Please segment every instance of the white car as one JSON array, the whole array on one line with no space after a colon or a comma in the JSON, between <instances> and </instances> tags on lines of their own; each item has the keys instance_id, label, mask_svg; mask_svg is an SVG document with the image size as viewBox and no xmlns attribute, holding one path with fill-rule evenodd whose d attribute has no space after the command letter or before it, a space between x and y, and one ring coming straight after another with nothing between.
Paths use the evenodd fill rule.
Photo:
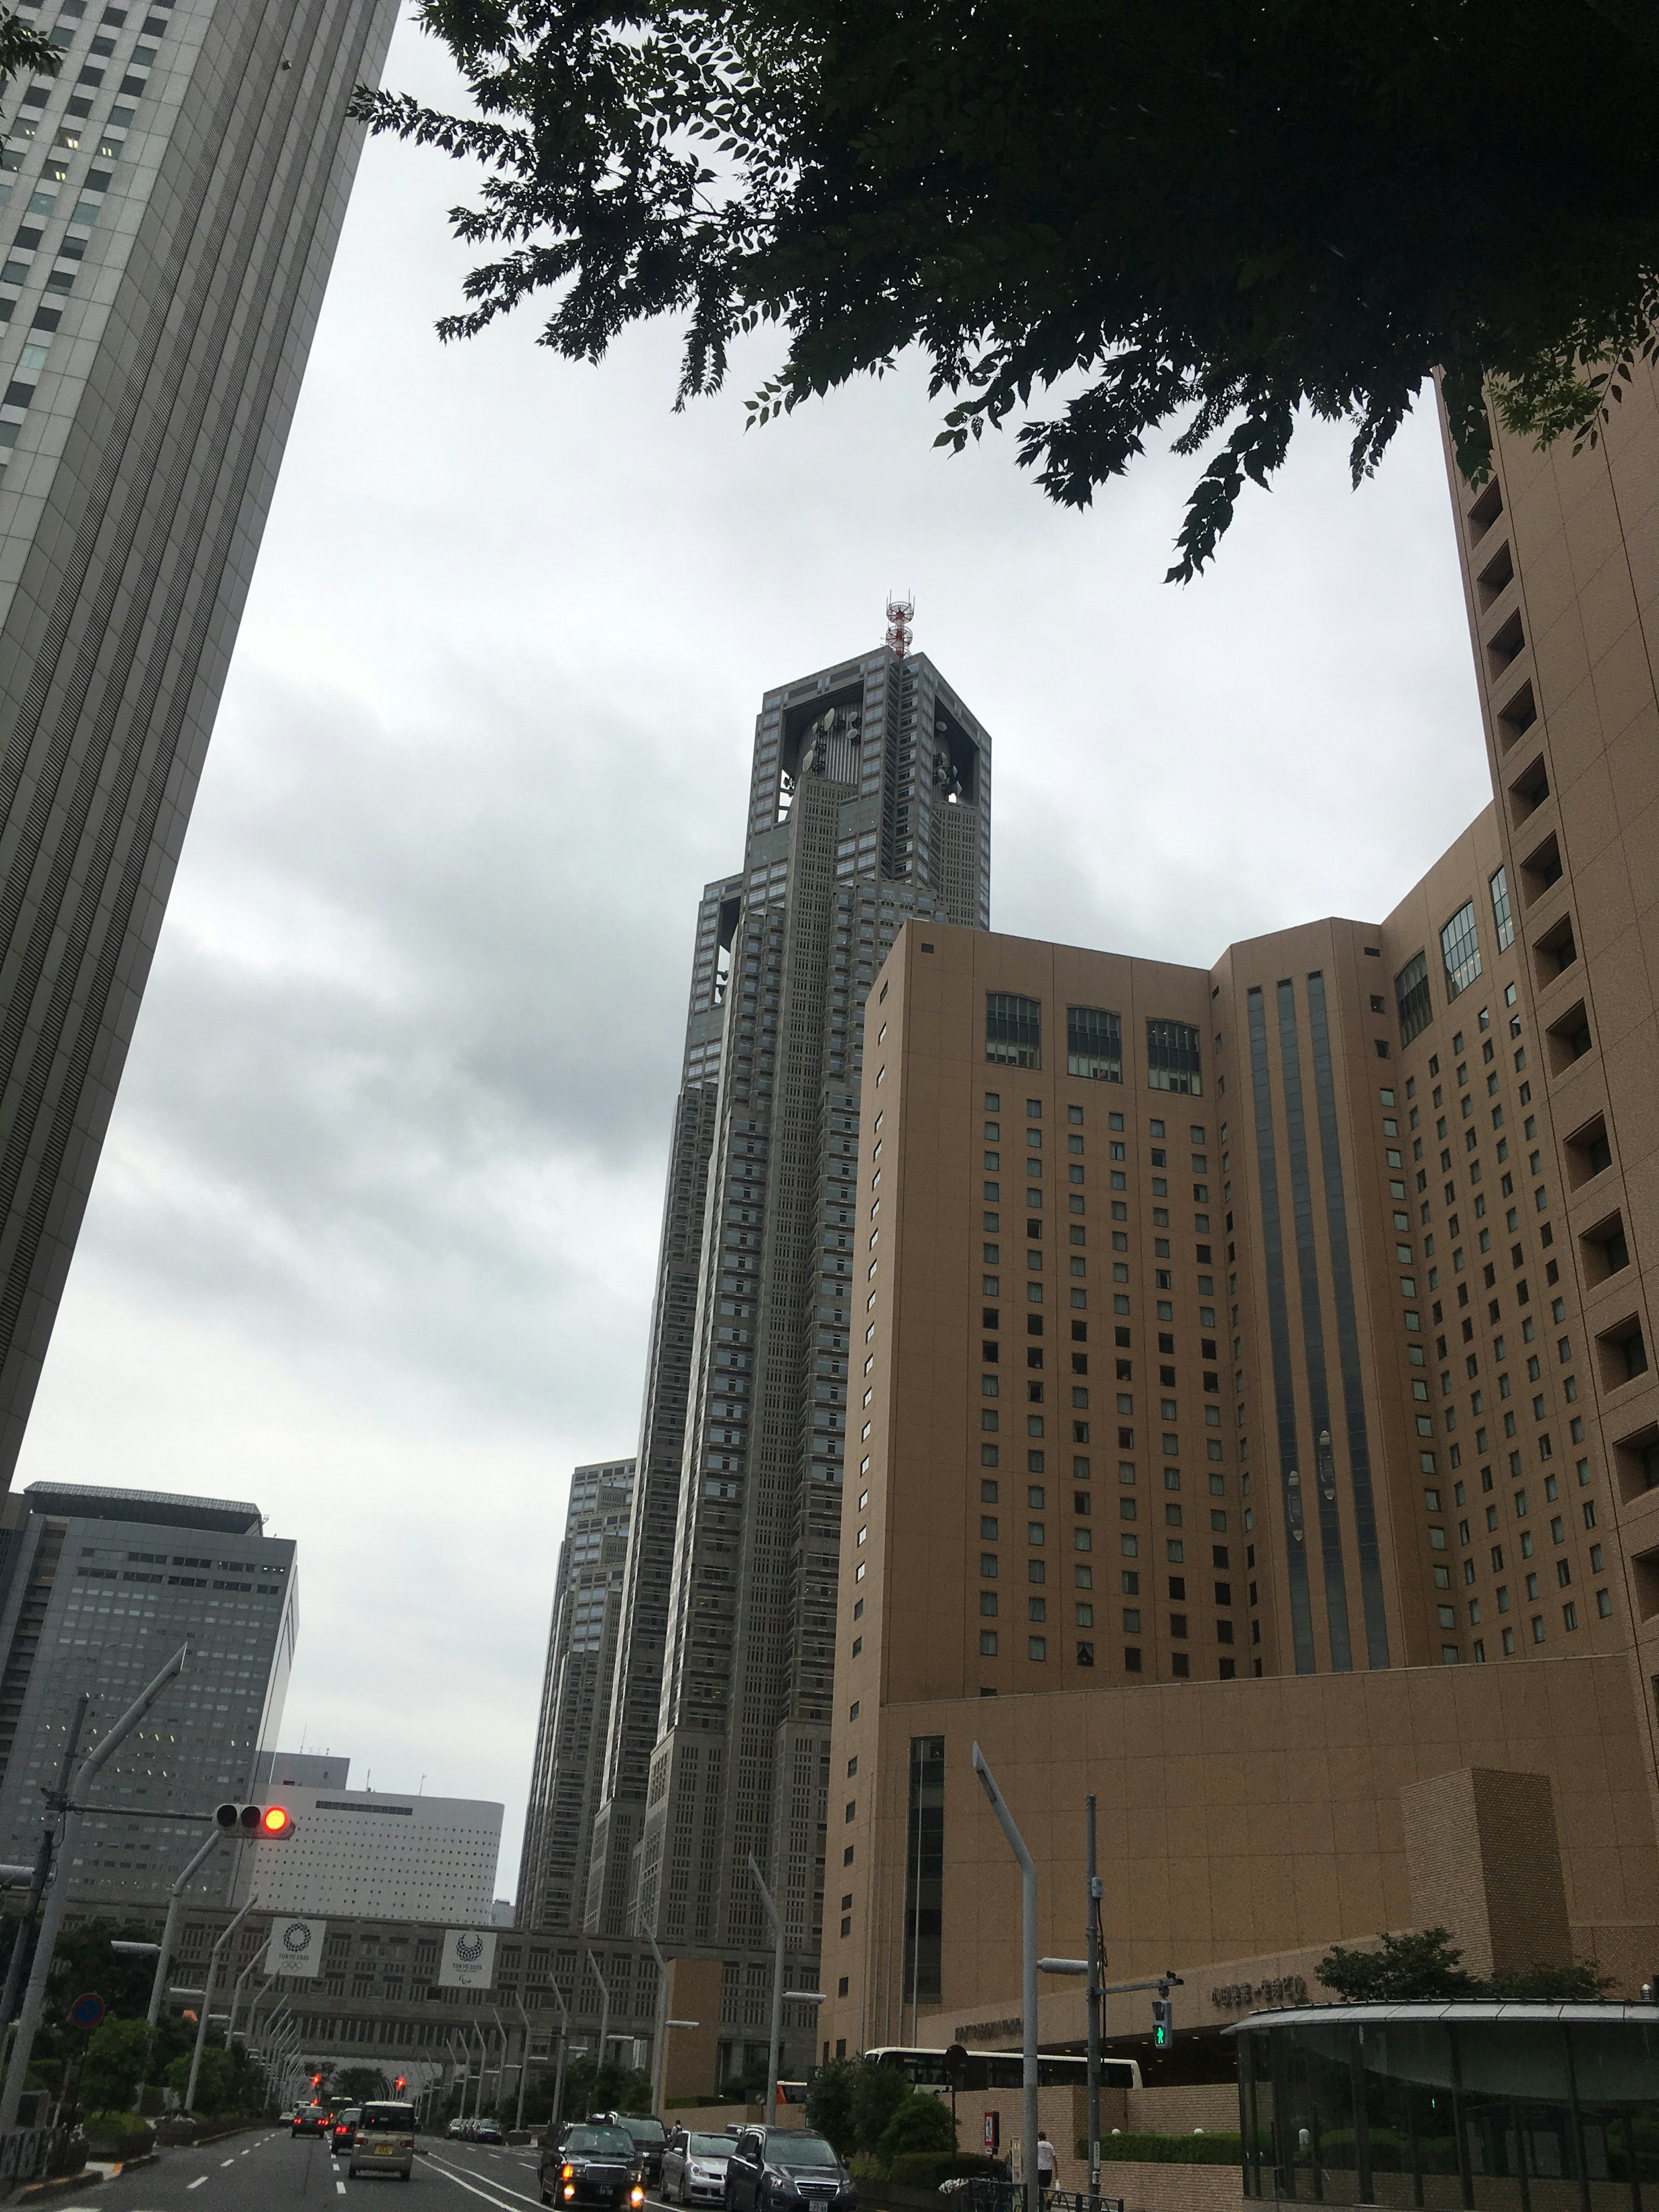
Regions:
<instances>
[{"instance_id":1,"label":"white car","mask_svg":"<svg viewBox=\"0 0 1659 2212\"><path fill-rule=\"evenodd\" d=\"M661 2186L663 2197L670 2205L724 2204L726 2162L735 2144L732 2136L677 2129L671 2134L664 2151Z\"/></svg>"}]
</instances>

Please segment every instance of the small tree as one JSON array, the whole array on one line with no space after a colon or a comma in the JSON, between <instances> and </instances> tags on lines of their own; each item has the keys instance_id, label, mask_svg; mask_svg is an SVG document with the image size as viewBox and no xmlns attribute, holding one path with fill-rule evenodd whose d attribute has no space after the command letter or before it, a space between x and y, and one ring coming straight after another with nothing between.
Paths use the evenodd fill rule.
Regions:
<instances>
[{"instance_id":1,"label":"small tree","mask_svg":"<svg viewBox=\"0 0 1659 2212\"><path fill-rule=\"evenodd\" d=\"M336 2078L335 2087L338 2094L353 2103L386 2099L388 2092L385 2075L377 2069L359 2066L343 2069Z\"/></svg>"},{"instance_id":2,"label":"small tree","mask_svg":"<svg viewBox=\"0 0 1659 2212\"><path fill-rule=\"evenodd\" d=\"M859 2062L853 2092L853 2130L857 2148L875 2154L890 2120L911 2091L897 2067L865 2057Z\"/></svg>"},{"instance_id":3,"label":"small tree","mask_svg":"<svg viewBox=\"0 0 1659 2212\"><path fill-rule=\"evenodd\" d=\"M89 2111L116 2110L131 2105L138 2083L148 2077L152 2038L145 2019L105 2019L89 2038L77 2094L82 2106Z\"/></svg>"},{"instance_id":4,"label":"small tree","mask_svg":"<svg viewBox=\"0 0 1659 2212\"><path fill-rule=\"evenodd\" d=\"M1461 1967L1462 1950L1454 1946L1449 1929L1437 1927L1402 1936L1382 1935L1375 1953L1334 1947L1316 1969L1318 1980L1348 2002L1409 2002L1476 1998L1483 1994L1481 1984Z\"/></svg>"},{"instance_id":5,"label":"small tree","mask_svg":"<svg viewBox=\"0 0 1659 2212\"><path fill-rule=\"evenodd\" d=\"M944 2099L910 2087L890 2118L874 2150L882 2165L890 2167L899 2155L917 2153L948 2153L956 2150L956 2124Z\"/></svg>"},{"instance_id":6,"label":"small tree","mask_svg":"<svg viewBox=\"0 0 1659 2212\"><path fill-rule=\"evenodd\" d=\"M809 2124L823 2136L843 2158L857 2147L854 2118L854 2098L860 2061L842 2057L824 2063L815 2072L806 2091L805 2111Z\"/></svg>"},{"instance_id":7,"label":"small tree","mask_svg":"<svg viewBox=\"0 0 1659 2212\"><path fill-rule=\"evenodd\" d=\"M212 2115L234 2109L237 2100L236 2071L230 2055L217 2046L210 2046L203 2050L196 2090L195 2110ZM187 2087L192 2063L191 2054L180 2054L167 2069L167 2084L183 2095Z\"/></svg>"}]
</instances>

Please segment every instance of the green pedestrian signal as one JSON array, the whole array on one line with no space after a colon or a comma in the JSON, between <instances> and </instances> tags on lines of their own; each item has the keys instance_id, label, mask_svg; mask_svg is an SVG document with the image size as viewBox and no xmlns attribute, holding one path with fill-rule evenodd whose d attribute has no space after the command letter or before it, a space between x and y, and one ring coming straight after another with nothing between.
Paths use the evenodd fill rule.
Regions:
<instances>
[{"instance_id":1,"label":"green pedestrian signal","mask_svg":"<svg viewBox=\"0 0 1659 2212\"><path fill-rule=\"evenodd\" d=\"M1171 2045L1173 2027L1173 2006L1171 1999L1159 1997L1153 2000L1153 2040L1155 2047L1160 2050L1167 2049Z\"/></svg>"}]
</instances>

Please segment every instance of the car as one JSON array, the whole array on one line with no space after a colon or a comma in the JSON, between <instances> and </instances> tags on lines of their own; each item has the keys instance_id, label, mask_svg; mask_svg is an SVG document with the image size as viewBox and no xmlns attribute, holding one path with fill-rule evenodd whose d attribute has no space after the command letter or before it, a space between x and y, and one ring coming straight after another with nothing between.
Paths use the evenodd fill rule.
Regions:
<instances>
[{"instance_id":1,"label":"car","mask_svg":"<svg viewBox=\"0 0 1659 2212\"><path fill-rule=\"evenodd\" d=\"M823 2137L800 2130L752 2126L744 2128L727 2160L722 2199L728 2212L782 2212L782 2208L812 2207L814 2212L854 2212L857 2199L851 2176L830 2144Z\"/></svg>"},{"instance_id":2,"label":"car","mask_svg":"<svg viewBox=\"0 0 1659 2212\"><path fill-rule=\"evenodd\" d=\"M319 2104L297 2109L293 2118L292 2130L294 2135L310 2134L323 2135L328 2129L331 2116L327 2109Z\"/></svg>"},{"instance_id":3,"label":"car","mask_svg":"<svg viewBox=\"0 0 1659 2212\"><path fill-rule=\"evenodd\" d=\"M450 2121L446 2131L447 2138L453 2140L465 2139L470 2136L472 2124L469 2121L457 2117Z\"/></svg>"},{"instance_id":4,"label":"car","mask_svg":"<svg viewBox=\"0 0 1659 2212\"><path fill-rule=\"evenodd\" d=\"M662 2158L661 2192L669 2204L724 2203L726 2166L734 2145L732 2136L690 2130L682 2128L675 2130L667 2138Z\"/></svg>"},{"instance_id":5,"label":"car","mask_svg":"<svg viewBox=\"0 0 1659 2212\"><path fill-rule=\"evenodd\" d=\"M483 2143L500 2145L504 2143L505 2137L498 2124L492 2119L486 2118L468 2124L470 2140Z\"/></svg>"},{"instance_id":6,"label":"car","mask_svg":"<svg viewBox=\"0 0 1659 2212\"><path fill-rule=\"evenodd\" d=\"M416 2137L416 2110L412 2104L388 2101L367 2102L361 2109L347 2156L348 2178L371 2172L395 2175L405 2181L411 2180Z\"/></svg>"},{"instance_id":7,"label":"car","mask_svg":"<svg viewBox=\"0 0 1659 2212\"><path fill-rule=\"evenodd\" d=\"M332 2149L337 2155L343 2150L349 2150L361 2118L361 2107L349 2106L335 2113L331 2131Z\"/></svg>"},{"instance_id":8,"label":"car","mask_svg":"<svg viewBox=\"0 0 1659 2212\"><path fill-rule=\"evenodd\" d=\"M647 2185L661 2182L667 2131L660 2121L649 2116L613 2112L602 2116L606 2122L628 2132L639 2154L643 2177Z\"/></svg>"},{"instance_id":9,"label":"car","mask_svg":"<svg viewBox=\"0 0 1659 2212\"><path fill-rule=\"evenodd\" d=\"M626 2130L614 2125L580 2121L565 2129L562 2140L542 2148L538 2172L542 2204L564 2208L599 2207L605 2212L641 2212L646 2200L642 2172L633 2139Z\"/></svg>"}]
</instances>

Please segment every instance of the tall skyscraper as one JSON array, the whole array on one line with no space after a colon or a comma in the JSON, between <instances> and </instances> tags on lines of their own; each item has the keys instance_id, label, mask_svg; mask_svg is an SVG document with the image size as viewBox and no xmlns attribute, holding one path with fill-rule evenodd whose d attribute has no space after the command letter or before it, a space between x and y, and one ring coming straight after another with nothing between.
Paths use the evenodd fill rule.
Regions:
<instances>
[{"instance_id":1,"label":"tall skyscraper","mask_svg":"<svg viewBox=\"0 0 1659 2212\"><path fill-rule=\"evenodd\" d=\"M573 1473L564 1537L560 1548L534 1762L529 1794L516 1899L517 1925L559 1931L580 1927L623 1608L623 1584L635 1490L635 1462L630 1459L578 1467Z\"/></svg>"},{"instance_id":2,"label":"tall skyscraper","mask_svg":"<svg viewBox=\"0 0 1659 2212\"><path fill-rule=\"evenodd\" d=\"M1254 2003L1309 1994L1328 1946L1445 1921L1480 1973L1594 1960L1626 1997L1650 1977L1659 1862L1659 1387L1653 1352L1659 1242L1659 396L1645 371L1595 451L1539 454L1504 439L1487 486L1452 483L1497 802L1376 921L1327 919L1229 947L1208 970L938 927L907 930L884 972L888 1038L866 1065L860 1216L881 1203L884 1244L872 1281L871 1446L860 1515L842 1530L834 1750L841 1915L825 1941L820 2051L1001 2036L1018 2004L1018 1917L971 1757L981 1748L1044 1874L1044 1948L1071 1948L1085 1790L1099 1798L1107 1939L1117 1972L1185 1971L1180 2026L1226 2066L1225 2027ZM1044 2038L1080 2035L1081 2006L1054 2002Z\"/></svg>"},{"instance_id":3,"label":"tall skyscraper","mask_svg":"<svg viewBox=\"0 0 1659 2212\"><path fill-rule=\"evenodd\" d=\"M0 1480L9 1480L34 1392L173 879L362 142L345 110L355 85L379 75L397 0L164 0L116 9L60 0L46 14L64 63L57 77L6 88L0 196L15 218L0 279Z\"/></svg>"},{"instance_id":4,"label":"tall skyscraper","mask_svg":"<svg viewBox=\"0 0 1659 2212\"><path fill-rule=\"evenodd\" d=\"M191 1650L185 1670L100 1775L91 1800L100 1810L80 1823L70 1880L76 1898L106 1900L112 1909L166 1901L171 1882L202 1839L203 1831L168 1815L202 1816L220 1802L251 1797L263 1753L276 1746L298 1631L295 1543L264 1535L260 1511L253 1504L42 1481L0 1504L5 1545L0 1565L0 1850L15 1863L32 1862L42 1821L41 1787L55 1783L67 1734L82 1692L92 1693L81 1750L89 1750L187 1638Z\"/></svg>"},{"instance_id":5,"label":"tall skyscraper","mask_svg":"<svg viewBox=\"0 0 1659 2212\"><path fill-rule=\"evenodd\" d=\"M707 890L699 911L681 1098L677 1111L627 1578L628 1608L611 1701L605 1792L587 1877L586 1929L617 1935L637 1923L666 1946L694 1945L726 1958L720 2065L732 2077L763 2062L771 1939L747 1862L753 1853L783 1915L792 1974L814 1971L819 1939L841 1492L850 1425L862 1426L848 1384L849 1347L861 1341L867 1247L852 1212L867 990L898 929L911 917L988 924L990 738L925 655L905 656L902 619L890 646L766 693L757 722L744 868Z\"/></svg>"}]
</instances>

